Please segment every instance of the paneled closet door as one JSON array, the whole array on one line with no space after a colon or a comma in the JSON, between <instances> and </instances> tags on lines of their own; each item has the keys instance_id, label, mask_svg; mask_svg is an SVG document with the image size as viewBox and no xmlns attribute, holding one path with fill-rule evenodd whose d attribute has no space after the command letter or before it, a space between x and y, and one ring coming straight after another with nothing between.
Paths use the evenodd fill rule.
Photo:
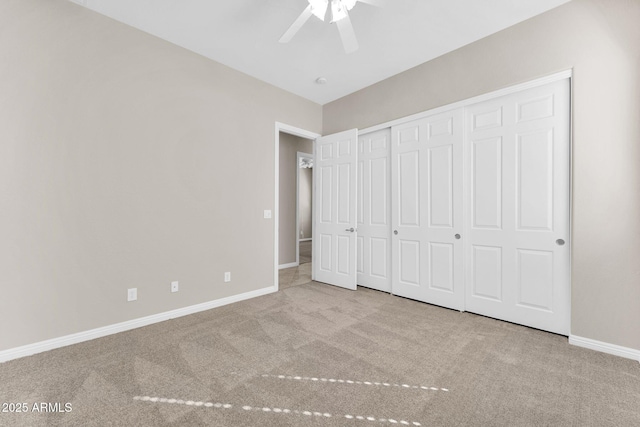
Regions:
<instances>
[{"instance_id":1,"label":"paneled closet door","mask_svg":"<svg viewBox=\"0 0 640 427\"><path fill-rule=\"evenodd\" d=\"M358 146L358 196L357 257L358 285L367 287L386 292L391 292L391 237L390 165L391 131L390 128L360 136Z\"/></svg>"},{"instance_id":2,"label":"paneled closet door","mask_svg":"<svg viewBox=\"0 0 640 427\"><path fill-rule=\"evenodd\" d=\"M312 251L314 276L316 281L355 290L357 277L356 266L356 236L357 148L358 130L354 129L316 139L314 162L314 208L315 225Z\"/></svg>"},{"instance_id":3,"label":"paneled closet door","mask_svg":"<svg viewBox=\"0 0 640 427\"><path fill-rule=\"evenodd\" d=\"M557 82L474 105L466 109L467 146L469 162L469 229L467 241L467 276L466 307L469 311L565 335L570 333L569 229L570 111L569 79Z\"/></svg>"},{"instance_id":4,"label":"paneled closet door","mask_svg":"<svg viewBox=\"0 0 640 427\"><path fill-rule=\"evenodd\" d=\"M462 168L463 110L459 109L392 127L392 293L400 296L459 310L464 310L462 226Z\"/></svg>"}]
</instances>

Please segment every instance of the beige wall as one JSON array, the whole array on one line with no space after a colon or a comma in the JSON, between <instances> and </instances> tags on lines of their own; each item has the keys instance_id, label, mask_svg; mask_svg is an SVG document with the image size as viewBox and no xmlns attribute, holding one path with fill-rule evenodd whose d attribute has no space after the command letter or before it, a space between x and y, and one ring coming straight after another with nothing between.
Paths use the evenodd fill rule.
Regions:
<instances>
[{"instance_id":1,"label":"beige wall","mask_svg":"<svg viewBox=\"0 0 640 427\"><path fill-rule=\"evenodd\" d=\"M302 168L298 170L299 176L299 201L298 203L299 211L298 215L299 219L299 230L298 232L301 239L305 239L312 238L312 181L313 183L312 176L313 171L312 168Z\"/></svg>"},{"instance_id":2,"label":"beige wall","mask_svg":"<svg viewBox=\"0 0 640 427\"><path fill-rule=\"evenodd\" d=\"M0 350L10 348L271 286L274 278L274 221L263 219L263 209L274 209L274 125L278 121L319 133L322 107L64 0L3 0L0 4L0 272ZM138 302L126 303L126 289L138 287ZM171 280L180 280L180 292L172 294L169 290ZM232 271L232 283L223 283L223 272Z\"/></svg>"},{"instance_id":3,"label":"beige wall","mask_svg":"<svg viewBox=\"0 0 640 427\"><path fill-rule=\"evenodd\" d=\"M570 68L574 69L573 90L572 334L640 350L640 139L640 2L628 0L574 0L565 5L327 105L323 107L324 135L355 127L360 129Z\"/></svg>"},{"instance_id":4,"label":"beige wall","mask_svg":"<svg viewBox=\"0 0 640 427\"><path fill-rule=\"evenodd\" d=\"M296 231L296 200L297 196L296 191L297 159L297 152L313 153L313 141L280 132L279 167L280 170L279 181L279 264L282 265L296 262L296 246L297 242Z\"/></svg>"}]
</instances>

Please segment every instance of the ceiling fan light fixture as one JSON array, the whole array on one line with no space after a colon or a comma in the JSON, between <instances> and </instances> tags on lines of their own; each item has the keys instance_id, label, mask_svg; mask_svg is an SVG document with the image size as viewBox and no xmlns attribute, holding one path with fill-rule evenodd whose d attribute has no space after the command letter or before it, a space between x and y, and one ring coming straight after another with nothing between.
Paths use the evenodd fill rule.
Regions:
<instances>
[{"instance_id":1,"label":"ceiling fan light fixture","mask_svg":"<svg viewBox=\"0 0 640 427\"><path fill-rule=\"evenodd\" d=\"M348 16L346 7L341 0L332 0L331 6L332 16L331 23L339 21L347 17Z\"/></svg>"},{"instance_id":2,"label":"ceiling fan light fixture","mask_svg":"<svg viewBox=\"0 0 640 427\"><path fill-rule=\"evenodd\" d=\"M311 7L311 13L324 22L328 6L328 0L308 0Z\"/></svg>"},{"instance_id":3,"label":"ceiling fan light fixture","mask_svg":"<svg viewBox=\"0 0 640 427\"><path fill-rule=\"evenodd\" d=\"M354 8L358 1L373 5L379 5L384 0L307 0L309 4L281 37L279 43L288 43L292 38L309 19L314 15L324 22L327 19L329 2L331 6L331 17L330 22L335 23L338 30L346 53L351 53L357 50L359 46L350 17L348 12Z\"/></svg>"}]
</instances>

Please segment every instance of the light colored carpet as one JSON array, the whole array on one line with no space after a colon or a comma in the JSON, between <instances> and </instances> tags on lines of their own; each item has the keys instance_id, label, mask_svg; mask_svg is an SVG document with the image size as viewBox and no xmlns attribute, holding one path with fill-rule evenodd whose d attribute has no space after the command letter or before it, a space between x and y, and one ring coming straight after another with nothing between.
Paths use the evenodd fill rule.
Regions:
<instances>
[{"instance_id":1,"label":"light colored carpet","mask_svg":"<svg viewBox=\"0 0 640 427\"><path fill-rule=\"evenodd\" d=\"M567 338L471 314L457 312L361 288L354 292L309 281L307 273L299 268L280 272L284 284L278 293L26 358L0 364L0 402L71 402L71 413L0 413L0 426L287 426L350 427L418 425L430 426L640 426L640 365L636 362L568 345Z\"/></svg>"}]
</instances>

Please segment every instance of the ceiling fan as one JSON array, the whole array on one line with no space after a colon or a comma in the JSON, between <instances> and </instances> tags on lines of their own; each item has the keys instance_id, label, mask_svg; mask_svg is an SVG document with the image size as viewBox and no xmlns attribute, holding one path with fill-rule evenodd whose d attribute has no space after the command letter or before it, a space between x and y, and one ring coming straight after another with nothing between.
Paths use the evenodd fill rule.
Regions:
<instances>
[{"instance_id":1,"label":"ceiling fan","mask_svg":"<svg viewBox=\"0 0 640 427\"><path fill-rule=\"evenodd\" d=\"M348 12L359 2L381 7L383 0L308 0L309 4L279 40L280 43L288 43L312 15L325 22L329 15L330 9L330 23L336 23L339 31L344 48L346 53L354 52L359 46ZM329 3L331 7L329 10Z\"/></svg>"}]
</instances>

